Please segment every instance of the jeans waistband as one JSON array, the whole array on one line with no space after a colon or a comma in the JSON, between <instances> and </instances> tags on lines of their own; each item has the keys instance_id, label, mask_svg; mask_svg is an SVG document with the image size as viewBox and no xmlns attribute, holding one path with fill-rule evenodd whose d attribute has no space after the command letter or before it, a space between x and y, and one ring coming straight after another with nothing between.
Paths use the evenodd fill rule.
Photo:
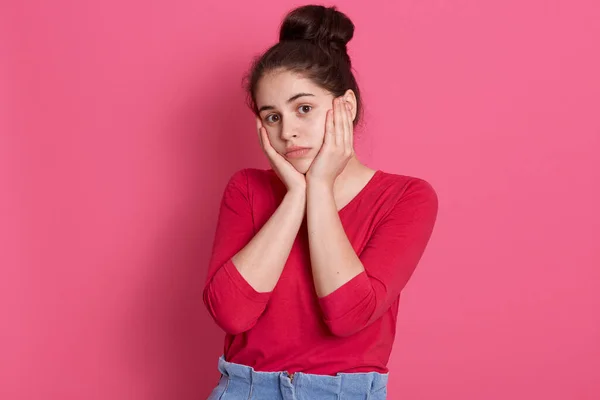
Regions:
<instances>
[{"instance_id":1,"label":"jeans waistband","mask_svg":"<svg viewBox=\"0 0 600 400\"><path fill-rule=\"evenodd\" d=\"M335 376L312 374L300 372L294 373L292 379L286 371L268 372L260 372L249 366L226 361L223 355L218 360L218 368L220 372L238 385L247 385L257 390L277 387L282 390L298 388L320 394L342 394L350 398L350 396L377 392L386 388L389 375L376 372L354 373L339 373Z\"/></svg>"}]
</instances>

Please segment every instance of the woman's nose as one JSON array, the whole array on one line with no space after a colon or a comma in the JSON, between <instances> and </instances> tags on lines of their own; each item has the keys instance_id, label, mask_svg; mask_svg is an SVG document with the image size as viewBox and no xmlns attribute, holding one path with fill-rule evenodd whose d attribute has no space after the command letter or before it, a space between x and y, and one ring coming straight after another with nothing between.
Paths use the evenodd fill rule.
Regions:
<instances>
[{"instance_id":1,"label":"woman's nose","mask_svg":"<svg viewBox=\"0 0 600 400\"><path fill-rule=\"evenodd\" d=\"M297 125L293 123L294 122L289 120L287 121L282 121L281 128L281 132L280 132L282 140L288 140L290 139L298 136L298 129Z\"/></svg>"}]
</instances>

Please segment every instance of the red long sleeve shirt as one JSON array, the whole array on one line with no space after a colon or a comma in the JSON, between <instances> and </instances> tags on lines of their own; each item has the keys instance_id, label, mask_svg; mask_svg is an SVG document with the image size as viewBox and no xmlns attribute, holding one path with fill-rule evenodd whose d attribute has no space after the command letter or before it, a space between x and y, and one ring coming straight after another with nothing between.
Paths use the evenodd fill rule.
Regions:
<instances>
[{"instance_id":1,"label":"red long sleeve shirt","mask_svg":"<svg viewBox=\"0 0 600 400\"><path fill-rule=\"evenodd\" d=\"M332 375L341 372L386 372L395 332L400 294L421 258L434 226L438 205L437 196L430 184L422 179L377 171L367 185L338 213L346 234L365 270L329 295L318 299L312 279L306 217L299 231L277 284L271 292L256 292L232 264L231 258L248 243L272 215L283 199L286 189L273 170L248 168L236 172L229 181L223 194L203 300L214 320L226 333L224 353L226 361L252 366L256 371L282 371Z\"/></svg>"}]
</instances>

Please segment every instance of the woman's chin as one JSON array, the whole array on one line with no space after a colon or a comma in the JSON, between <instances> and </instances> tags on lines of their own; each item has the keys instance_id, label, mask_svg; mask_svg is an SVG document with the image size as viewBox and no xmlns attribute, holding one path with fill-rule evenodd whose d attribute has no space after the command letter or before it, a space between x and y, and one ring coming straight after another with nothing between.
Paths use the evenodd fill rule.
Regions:
<instances>
[{"instance_id":1,"label":"woman's chin","mask_svg":"<svg viewBox=\"0 0 600 400\"><path fill-rule=\"evenodd\" d=\"M304 175L306 174L310 167L312 163L313 159L299 159L297 160L293 160L292 164L296 170Z\"/></svg>"}]
</instances>

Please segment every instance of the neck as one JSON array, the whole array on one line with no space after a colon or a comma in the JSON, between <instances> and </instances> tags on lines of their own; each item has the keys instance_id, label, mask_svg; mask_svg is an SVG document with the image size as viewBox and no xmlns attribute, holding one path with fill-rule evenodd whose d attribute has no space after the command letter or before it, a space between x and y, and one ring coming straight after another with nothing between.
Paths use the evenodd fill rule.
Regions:
<instances>
[{"instance_id":1,"label":"neck","mask_svg":"<svg viewBox=\"0 0 600 400\"><path fill-rule=\"evenodd\" d=\"M334 192L337 193L341 192L343 187L345 186L359 175L366 167L357 159L355 154L349 161L344 169L336 179L334 186Z\"/></svg>"}]
</instances>

